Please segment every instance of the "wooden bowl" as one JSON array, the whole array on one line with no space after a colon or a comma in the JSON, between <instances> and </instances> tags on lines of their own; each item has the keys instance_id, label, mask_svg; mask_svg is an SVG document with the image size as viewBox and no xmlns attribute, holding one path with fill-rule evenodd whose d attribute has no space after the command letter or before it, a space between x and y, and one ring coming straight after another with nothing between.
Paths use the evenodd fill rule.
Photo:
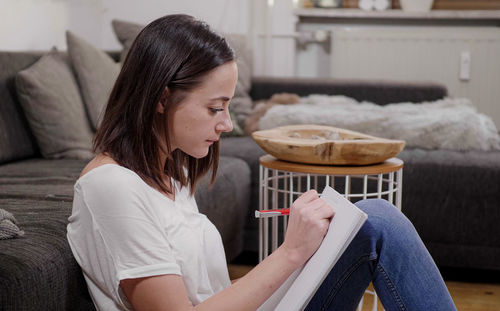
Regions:
<instances>
[{"instance_id":1,"label":"wooden bowl","mask_svg":"<svg viewBox=\"0 0 500 311\"><path fill-rule=\"evenodd\" d=\"M328 126L316 125L291 125L265 130L253 132L252 136L259 146L272 155L279 159L294 162L315 164L336 165L365 165L383 162L387 159L395 156L401 152L405 146L405 142L401 140L391 140L367 135L357 132Z\"/></svg>"}]
</instances>

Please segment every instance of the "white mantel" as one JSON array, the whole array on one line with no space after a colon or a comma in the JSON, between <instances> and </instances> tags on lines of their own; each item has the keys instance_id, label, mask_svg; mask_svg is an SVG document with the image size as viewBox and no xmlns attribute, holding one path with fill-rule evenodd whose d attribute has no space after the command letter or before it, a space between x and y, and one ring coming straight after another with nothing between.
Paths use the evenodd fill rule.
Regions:
<instances>
[{"instance_id":1,"label":"white mantel","mask_svg":"<svg viewBox=\"0 0 500 311\"><path fill-rule=\"evenodd\" d=\"M294 10L295 15L302 19L309 18L353 19L393 19L416 20L464 20L487 21L493 21L500 24L500 10L432 10L428 12L405 12L399 9L394 9L382 11L366 11L358 9L333 9L311 8L303 8Z\"/></svg>"}]
</instances>

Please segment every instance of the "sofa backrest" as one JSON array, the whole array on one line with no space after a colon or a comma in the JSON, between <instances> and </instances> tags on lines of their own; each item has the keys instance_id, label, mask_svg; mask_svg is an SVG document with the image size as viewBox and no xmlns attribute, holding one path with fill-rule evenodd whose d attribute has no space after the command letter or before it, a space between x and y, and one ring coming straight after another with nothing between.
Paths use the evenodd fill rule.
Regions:
<instances>
[{"instance_id":1,"label":"sofa backrest","mask_svg":"<svg viewBox=\"0 0 500 311\"><path fill-rule=\"evenodd\" d=\"M15 82L15 77L18 72L34 64L43 55L48 51L0 51L0 164L3 163L39 156L38 146L25 117L21 106L18 100ZM115 60L119 59L120 52L114 51L108 52Z\"/></svg>"}]
</instances>

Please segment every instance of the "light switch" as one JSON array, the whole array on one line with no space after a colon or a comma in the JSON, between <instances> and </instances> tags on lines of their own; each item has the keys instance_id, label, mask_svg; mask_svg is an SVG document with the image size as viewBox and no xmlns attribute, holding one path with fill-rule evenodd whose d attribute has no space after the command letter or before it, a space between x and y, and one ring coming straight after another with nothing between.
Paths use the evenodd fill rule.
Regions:
<instances>
[{"instance_id":1,"label":"light switch","mask_svg":"<svg viewBox=\"0 0 500 311\"><path fill-rule=\"evenodd\" d=\"M466 81L470 80L471 59L471 53L468 51L462 51L460 57L459 79L463 81Z\"/></svg>"}]
</instances>

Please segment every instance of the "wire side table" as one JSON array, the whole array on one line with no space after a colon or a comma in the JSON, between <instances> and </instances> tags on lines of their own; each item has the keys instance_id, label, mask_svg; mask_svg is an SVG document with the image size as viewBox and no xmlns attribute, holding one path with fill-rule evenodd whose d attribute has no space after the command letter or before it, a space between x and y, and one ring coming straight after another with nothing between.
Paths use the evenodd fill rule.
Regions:
<instances>
[{"instance_id":1,"label":"wire side table","mask_svg":"<svg viewBox=\"0 0 500 311\"><path fill-rule=\"evenodd\" d=\"M287 208L302 194L311 189L316 189L320 194L326 185L330 186L343 195L352 202L364 199L375 198L385 199L401 210L402 194L402 177L403 161L397 158L391 158L380 164L361 166L334 166L294 163L280 160L270 155L264 155L259 160L259 210L282 209ZM275 217L260 217L256 214L259 219L259 263L283 242L287 226L288 219L287 215L280 216L278 212ZM376 310L376 292L366 291L374 296L374 310Z\"/></svg>"}]
</instances>

